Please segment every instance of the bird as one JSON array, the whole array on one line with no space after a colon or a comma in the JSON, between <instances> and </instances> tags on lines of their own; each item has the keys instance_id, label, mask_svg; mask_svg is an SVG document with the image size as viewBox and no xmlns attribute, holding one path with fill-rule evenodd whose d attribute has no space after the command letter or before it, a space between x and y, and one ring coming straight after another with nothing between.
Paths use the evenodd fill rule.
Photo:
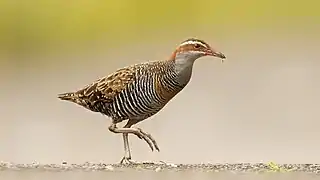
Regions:
<instances>
[{"instance_id":1,"label":"bird","mask_svg":"<svg viewBox=\"0 0 320 180\"><path fill-rule=\"evenodd\" d=\"M132 126L156 114L189 83L192 75L194 62L201 57L208 56L219 58L223 63L226 57L222 52L218 51L203 40L194 37L186 39L180 43L169 57L162 60L158 60L143 62L126 66L118 69L109 75L98 78L91 83L75 91L58 94L58 98L62 100L71 102L81 106L93 112L99 113L111 119L111 124L108 128L110 132L123 134L124 150L124 155L119 164L135 163L132 157L129 145L128 134L133 134L147 143L153 152L155 148L159 152L159 147L152 135L144 131L140 128ZM123 127L118 127L117 124L124 121L127 121Z\"/></svg>"}]
</instances>

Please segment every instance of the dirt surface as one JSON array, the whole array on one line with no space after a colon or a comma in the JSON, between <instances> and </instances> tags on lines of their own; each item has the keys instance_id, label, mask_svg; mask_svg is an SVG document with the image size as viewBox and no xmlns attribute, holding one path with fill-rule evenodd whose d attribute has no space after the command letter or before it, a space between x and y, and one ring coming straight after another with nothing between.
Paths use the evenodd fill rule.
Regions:
<instances>
[{"instance_id":1,"label":"dirt surface","mask_svg":"<svg viewBox=\"0 0 320 180\"><path fill-rule=\"evenodd\" d=\"M240 164L175 164L153 163L143 163L127 165L95 163L71 164L64 162L60 164L37 164L39 163L26 164L2 163L0 165L0 179L13 180L33 180L37 179L56 180L68 180L73 179L82 180L93 179L98 180L113 179L111 180L120 179L140 180L159 179L175 179L196 180L200 179L204 180L215 179L227 180L236 178L248 180L253 179L275 179L279 180L286 179L291 180L302 179L304 180L317 178L320 171L320 165L316 164L287 164L279 165L272 163L265 164L261 163L253 164L246 163Z\"/></svg>"},{"instance_id":2,"label":"dirt surface","mask_svg":"<svg viewBox=\"0 0 320 180\"><path fill-rule=\"evenodd\" d=\"M157 163L150 162L146 162L133 164L113 164L95 163L91 163L87 162L82 164L68 164L67 162L63 162L60 164L41 164L37 163L27 164L17 164L5 162L1 162L0 165L0 170L3 171L18 171L29 170L52 171L104 171L117 172L128 171L132 170L137 171L153 171L157 172L166 171L181 172L185 171L202 172L222 172L245 173L257 173L280 172L296 172L320 174L320 164L276 164L272 162L268 163L260 163L252 164L248 163L228 164L173 164L161 162Z\"/></svg>"}]
</instances>

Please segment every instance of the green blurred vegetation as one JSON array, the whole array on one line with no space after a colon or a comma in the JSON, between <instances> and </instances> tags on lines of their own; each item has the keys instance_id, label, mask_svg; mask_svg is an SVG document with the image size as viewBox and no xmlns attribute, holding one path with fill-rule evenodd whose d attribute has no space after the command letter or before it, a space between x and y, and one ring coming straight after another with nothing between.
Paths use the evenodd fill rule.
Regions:
<instances>
[{"instance_id":1,"label":"green blurred vegetation","mask_svg":"<svg viewBox=\"0 0 320 180\"><path fill-rule=\"evenodd\" d=\"M169 32L174 31L178 31L182 28L194 28L198 25L205 26L214 26L218 27L221 25L235 27L257 28L265 26L286 23L293 24L301 18L308 18L316 22L320 23L320 1L314 0L295 1L283 0L200 0L196 1L184 0L178 0L174 1L166 0L157 1L143 0L34 0L16 1L12 0L0 0L0 44L3 49L19 51L25 48L36 48L62 44L66 42L83 42L90 40L102 38L106 38L113 43L123 43L124 40L146 37L146 35L158 30Z\"/></svg>"}]
</instances>

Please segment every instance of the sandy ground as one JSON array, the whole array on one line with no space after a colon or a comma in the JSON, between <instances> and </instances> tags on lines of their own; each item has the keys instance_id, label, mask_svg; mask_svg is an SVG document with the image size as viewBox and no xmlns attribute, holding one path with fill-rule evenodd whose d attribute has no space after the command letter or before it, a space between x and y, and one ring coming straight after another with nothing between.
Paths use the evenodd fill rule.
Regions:
<instances>
[{"instance_id":1,"label":"sandy ground","mask_svg":"<svg viewBox=\"0 0 320 180\"><path fill-rule=\"evenodd\" d=\"M55 180L59 179L60 180L85 180L89 179L102 180L110 179L115 180L121 180L125 179L136 180L151 180L149 179L160 180L164 179L173 180L181 179L192 180L196 180L200 179L205 180L213 180L211 179L220 180L242 179L245 180L263 180L267 179L288 180L296 180L298 179L305 180L318 178L311 174L292 173L284 174L275 173L277 174L254 174L250 173L246 174L220 173L214 173L192 172L179 172L175 173L165 172L112 172L113 173L105 172L64 172L60 173L56 172L5 172L1 174L2 178L8 180L33 180L38 179Z\"/></svg>"},{"instance_id":2,"label":"sandy ground","mask_svg":"<svg viewBox=\"0 0 320 180\"><path fill-rule=\"evenodd\" d=\"M320 174L320 165L316 164L285 164L279 165L271 162L266 164L262 163L250 164L251 163L227 164L172 164L160 162L158 163L147 162L143 163L126 165L115 164L91 163L87 162L83 164L69 164L66 162L59 164L40 164L36 163L28 164L18 164L1 162L0 167L0 176L5 179L10 180L23 179L25 180L32 179L87 179L91 178L98 179L121 179L125 178L136 179L164 179L207 179L211 178L220 179L232 179L230 178L244 179L308 179L316 177Z\"/></svg>"}]
</instances>

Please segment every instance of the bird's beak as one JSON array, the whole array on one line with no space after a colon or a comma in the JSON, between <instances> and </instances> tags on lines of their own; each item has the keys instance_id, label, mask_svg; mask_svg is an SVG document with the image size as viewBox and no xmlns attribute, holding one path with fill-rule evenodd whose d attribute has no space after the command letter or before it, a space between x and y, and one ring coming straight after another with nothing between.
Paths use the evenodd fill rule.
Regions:
<instances>
[{"instance_id":1,"label":"bird's beak","mask_svg":"<svg viewBox=\"0 0 320 180\"><path fill-rule=\"evenodd\" d=\"M221 61L224 62L224 61L226 58L226 57L223 53L218 51L211 50L207 52L207 55L216 57L221 58Z\"/></svg>"},{"instance_id":2,"label":"bird's beak","mask_svg":"<svg viewBox=\"0 0 320 180\"><path fill-rule=\"evenodd\" d=\"M213 52L213 56L223 59L226 59L226 56L221 52Z\"/></svg>"}]
</instances>

